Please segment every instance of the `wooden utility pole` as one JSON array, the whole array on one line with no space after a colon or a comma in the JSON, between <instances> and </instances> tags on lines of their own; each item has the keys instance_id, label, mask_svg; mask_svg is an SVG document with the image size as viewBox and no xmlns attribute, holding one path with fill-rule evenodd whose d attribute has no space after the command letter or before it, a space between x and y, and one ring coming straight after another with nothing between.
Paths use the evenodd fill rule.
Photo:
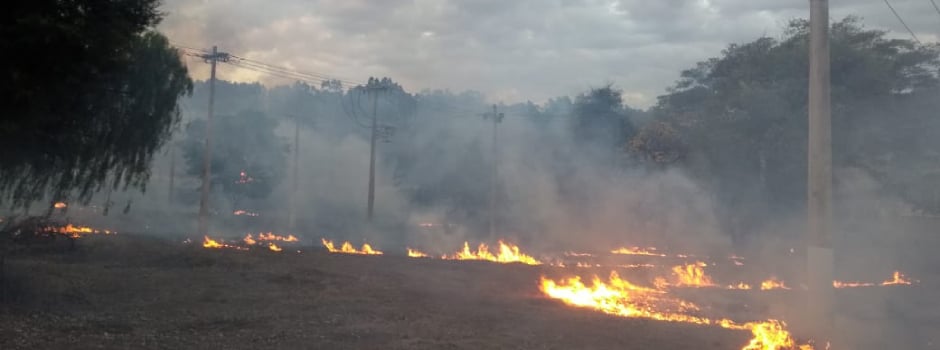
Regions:
<instances>
[{"instance_id":1,"label":"wooden utility pole","mask_svg":"<svg viewBox=\"0 0 940 350\"><path fill-rule=\"evenodd\" d=\"M807 229L808 233L807 270L809 292L807 305L811 322L815 325L817 339L830 339L833 323L833 280L834 260L832 242L832 206L831 119L830 88L829 10L828 0L810 0L809 94L808 115L808 156Z\"/></svg>"},{"instance_id":2,"label":"wooden utility pole","mask_svg":"<svg viewBox=\"0 0 940 350\"><path fill-rule=\"evenodd\" d=\"M492 135L491 152L492 150L489 202L489 231L490 239L496 239L496 211L498 180L499 149L498 138L498 125L504 117L504 113L497 113L497 107L494 103L492 107L492 113L484 113L484 119L490 119L493 121L492 128Z\"/></svg>"},{"instance_id":3,"label":"wooden utility pole","mask_svg":"<svg viewBox=\"0 0 940 350\"><path fill-rule=\"evenodd\" d=\"M211 53L200 56L210 64L209 97L208 110L206 122L206 130L205 147L203 157L203 168L201 192L199 216L198 221L198 235L201 236L207 235L208 229L208 215L210 186L211 162L211 136L215 89L216 73L217 62L222 61L228 61L229 55L226 53L218 52L217 47L213 46Z\"/></svg>"},{"instance_id":4,"label":"wooden utility pole","mask_svg":"<svg viewBox=\"0 0 940 350\"><path fill-rule=\"evenodd\" d=\"M168 203L172 205L173 201L174 194L175 188L174 190L175 172L175 157L176 159L175 153L176 145L171 143L170 148L170 163L169 178L168 199Z\"/></svg>"}]
</instances>

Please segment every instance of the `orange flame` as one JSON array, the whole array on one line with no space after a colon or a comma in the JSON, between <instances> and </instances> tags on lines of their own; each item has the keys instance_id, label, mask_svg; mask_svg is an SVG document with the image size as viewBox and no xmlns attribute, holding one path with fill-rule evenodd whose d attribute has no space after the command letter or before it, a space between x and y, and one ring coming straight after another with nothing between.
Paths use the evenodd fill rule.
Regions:
<instances>
[{"instance_id":1,"label":"orange flame","mask_svg":"<svg viewBox=\"0 0 940 350\"><path fill-rule=\"evenodd\" d=\"M796 348L796 343L785 327L785 323L771 319L759 322L737 323L728 319L711 319L686 313L686 312L699 310L694 304L678 298L667 295L665 291L639 287L619 277L616 272L612 272L608 281L604 282L595 276L591 286L586 286L578 276L556 281L542 276L539 289L548 296L562 301L568 305L589 308L609 314L623 317L644 318L662 321L712 325L728 329L751 331L753 338L741 350L779 350ZM811 345L800 345L799 349L812 349Z\"/></svg>"},{"instance_id":2,"label":"orange flame","mask_svg":"<svg viewBox=\"0 0 940 350\"><path fill-rule=\"evenodd\" d=\"M430 257L427 254L417 250L411 248L407 248L407 252L409 257L416 258L426 258Z\"/></svg>"},{"instance_id":3,"label":"orange flame","mask_svg":"<svg viewBox=\"0 0 940 350\"><path fill-rule=\"evenodd\" d=\"M881 286L904 285L910 285L919 281L915 280L911 280L907 279L905 275L899 271L895 271L893 274L892 279L886 280L878 284L870 282L845 282L837 280L833 281L833 288L849 288Z\"/></svg>"},{"instance_id":4,"label":"orange flame","mask_svg":"<svg viewBox=\"0 0 940 350\"><path fill-rule=\"evenodd\" d=\"M56 209L62 209L67 207L67 203L63 202L57 202L52 206Z\"/></svg>"},{"instance_id":5,"label":"orange flame","mask_svg":"<svg viewBox=\"0 0 940 350\"><path fill-rule=\"evenodd\" d=\"M654 280L654 284L659 288L662 289L671 285L679 287L714 287L715 285L710 276L705 273L703 268L708 265L703 262L695 262L697 263L675 266L672 269L675 282L673 283L668 282L665 278L658 277Z\"/></svg>"},{"instance_id":6,"label":"orange flame","mask_svg":"<svg viewBox=\"0 0 940 350\"><path fill-rule=\"evenodd\" d=\"M883 286L892 285L910 285L913 283L909 280L905 279L905 276L899 271L895 271L893 274L893 279L884 281L881 285Z\"/></svg>"},{"instance_id":7,"label":"orange flame","mask_svg":"<svg viewBox=\"0 0 940 350\"><path fill-rule=\"evenodd\" d=\"M500 240L498 254L491 253L487 245L483 243L480 244L475 252L470 250L468 242L465 242L462 250L451 256L442 255L442 259L465 260L483 260L501 263L521 263L531 265L539 265L543 263L528 255L523 254L518 246L512 244L508 244Z\"/></svg>"},{"instance_id":8,"label":"orange flame","mask_svg":"<svg viewBox=\"0 0 940 350\"><path fill-rule=\"evenodd\" d=\"M727 287L728 289L741 290L749 290L753 288L748 284L742 282L735 285L730 285Z\"/></svg>"},{"instance_id":9,"label":"orange flame","mask_svg":"<svg viewBox=\"0 0 940 350\"><path fill-rule=\"evenodd\" d=\"M118 233L108 230L100 230L85 226L77 226L70 224L65 225L67 226L56 227L52 227L46 228L47 232L55 233L67 236L71 238L79 238L84 235L99 234L109 235Z\"/></svg>"},{"instance_id":10,"label":"orange flame","mask_svg":"<svg viewBox=\"0 0 940 350\"><path fill-rule=\"evenodd\" d=\"M348 241L343 243L340 249L336 249L333 242L325 239L321 239L322 244L326 247L329 252L334 253L356 254L367 255L381 255L384 253L381 251L375 250L368 244L363 244L361 250L356 250Z\"/></svg>"},{"instance_id":11,"label":"orange flame","mask_svg":"<svg viewBox=\"0 0 940 350\"><path fill-rule=\"evenodd\" d=\"M242 240L248 245L255 245L257 242L252 236L251 234L247 234L245 238Z\"/></svg>"},{"instance_id":12,"label":"orange flame","mask_svg":"<svg viewBox=\"0 0 940 350\"><path fill-rule=\"evenodd\" d=\"M239 250L247 250L247 248L226 244L219 240L215 240L204 235L203 247L213 249L220 249L225 248Z\"/></svg>"},{"instance_id":13,"label":"orange flame","mask_svg":"<svg viewBox=\"0 0 940 350\"><path fill-rule=\"evenodd\" d=\"M771 278L761 282L761 290L784 289L791 289L785 285L782 281L780 281L775 277L771 277Z\"/></svg>"},{"instance_id":14,"label":"orange flame","mask_svg":"<svg viewBox=\"0 0 940 350\"><path fill-rule=\"evenodd\" d=\"M627 255L637 255L652 256L665 257L668 255L657 253L655 247L651 247L644 249L639 247L633 246L635 247L623 247L610 251L614 254Z\"/></svg>"},{"instance_id":15,"label":"orange flame","mask_svg":"<svg viewBox=\"0 0 940 350\"><path fill-rule=\"evenodd\" d=\"M270 251L278 252L282 251L282 248L281 248L274 243L269 243L268 247Z\"/></svg>"},{"instance_id":16,"label":"orange flame","mask_svg":"<svg viewBox=\"0 0 940 350\"><path fill-rule=\"evenodd\" d=\"M273 241L294 242L299 242L298 238L292 235L284 236L277 235L270 232L266 233L258 233L258 240L263 241Z\"/></svg>"}]
</instances>

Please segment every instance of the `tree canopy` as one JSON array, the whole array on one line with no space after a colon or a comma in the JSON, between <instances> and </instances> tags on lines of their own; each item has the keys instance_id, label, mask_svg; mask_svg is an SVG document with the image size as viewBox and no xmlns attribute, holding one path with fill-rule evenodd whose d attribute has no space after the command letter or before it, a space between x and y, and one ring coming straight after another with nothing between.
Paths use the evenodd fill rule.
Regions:
<instances>
[{"instance_id":1,"label":"tree canopy","mask_svg":"<svg viewBox=\"0 0 940 350\"><path fill-rule=\"evenodd\" d=\"M656 117L631 142L631 150L656 163L683 166L715 191L720 202L738 217L747 217L748 211L763 205L771 209L790 210L801 208L805 199L808 51L808 21L796 20L790 23L781 40L764 37L749 43L730 45L720 56L698 63L696 67L682 72L679 80L652 110ZM835 168L860 168L891 190L925 174L908 176L916 165L935 161L938 143L931 141L940 124L929 114L940 108L937 89L940 51L936 45L920 45L909 40L888 38L884 31L866 29L852 16L832 24L832 77L833 159Z\"/></svg>"},{"instance_id":2,"label":"tree canopy","mask_svg":"<svg viewBox=\"0 0 940 350\"><path fill-rule=\"evenodd\" d=\"M161 19L157 0L80 1L38 0L8 4L2 16L0 50L6 53L7 61L0 83L0 98L7 112L0 122L0 200L19 207L46 196L62 199L72 196L85 200L103 186L134 186L142 188L148 179L151 156L166 141L179 118L177 99L191 90L191 82L176 50L170 47L166 38L151 30Z\"/></svg>"}]
</instances>

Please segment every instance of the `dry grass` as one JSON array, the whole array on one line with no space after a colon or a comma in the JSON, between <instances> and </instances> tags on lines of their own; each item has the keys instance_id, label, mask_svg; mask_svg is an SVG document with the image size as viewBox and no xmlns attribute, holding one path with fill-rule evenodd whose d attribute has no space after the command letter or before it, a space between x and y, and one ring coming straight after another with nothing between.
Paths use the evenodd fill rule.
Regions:
<instances>
[{"instance_id":1,"label":"dry grass","mask_svg":"<svg viewBox=\"0 0 940 350\"><path fill-rule=\"evenodd\" d=\"M261 348L344 349L727 349L743 342L747 335L700 327L611 318L588 311L574 310L540 296L536 286L540 267L412 259L392 256L371 257L332 255L317 251L300 254L274 254L270 252L211 251L157 239L121 235L83 238L72 253L62 246L22 253L7 261L7 302L0 307L0 349L104 348L203 349L256 349Z\"/></svg>"},{"instance_id":2,"label":"dry grass","mask_svg":"<svg viewBox=\"0 0 940 350\"><path fill-rule=\"evenodd\" d=\"M72 252L65 241L24 250L7 259L4 302L0 304L0 349L61 349L65 348L148 349L630 349L739 349L749 334L707 327L611 317L585 310L572 309L540 295L536 285L540 274L559 274L555 268L405 258L401 256L363 256L331 255L312 247L302 254L284 252L208 250L174 241L123 234L118 236L82 238ZM845 299L869 309L853 326L870 326L881 333L859 331L860 344L876 350L898 338L911 340L911 333L921 338L897 348L936 348L926 345L939 317L922 303L932 294L919 290L886 292L902 294L897 298L876 290L876 303L871 302L870 292L858 290L843 295ZM778 311L796 299L795 295L728 291L682 291L700 299L707 298L714 311L747 319ZM918 311L916 328L902 322L886 329L884 319L913 320L912 310Z\"/></svg>"}]
</instances>

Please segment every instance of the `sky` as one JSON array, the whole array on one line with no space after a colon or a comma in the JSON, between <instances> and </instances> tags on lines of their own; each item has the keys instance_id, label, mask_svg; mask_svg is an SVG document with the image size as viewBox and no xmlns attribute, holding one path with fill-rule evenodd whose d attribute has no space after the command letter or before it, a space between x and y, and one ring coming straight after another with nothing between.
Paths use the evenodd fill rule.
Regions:
<instances>
[{"instance_id":1,"label":"sky","mask_svg":"<svg viewBox=\"0 0 940 350\"><path fill-rule=\"evenodd\" d=\"M572 95L610 83L623 90L625 102L634 108L647 108L676 81L681 70L693 67L695 63L717 55L730 43L748 42L762 36L778 37L789 19L808 17L808 0L278 0L165 0L162 9L167 14L159 28L174 44L202 48L218 45L219 50L254 60L354 82L364 82L369 76L390 77L414 93L425 89L473 90L485 93L491 102L543 102L555 96ZM831 18L840 19L848 15L861 16L866 27L889 30L896 37L911 38L883 0L830 0ZM922 42L937 42L940 35L940 15L928 0L889 0ZM258 81L273 85L291 81L223 64L218 71L219 78L240 81ZM187 63L195 79L208 78L207 65L192 58Z\"/></svg>"}]
</instances>

